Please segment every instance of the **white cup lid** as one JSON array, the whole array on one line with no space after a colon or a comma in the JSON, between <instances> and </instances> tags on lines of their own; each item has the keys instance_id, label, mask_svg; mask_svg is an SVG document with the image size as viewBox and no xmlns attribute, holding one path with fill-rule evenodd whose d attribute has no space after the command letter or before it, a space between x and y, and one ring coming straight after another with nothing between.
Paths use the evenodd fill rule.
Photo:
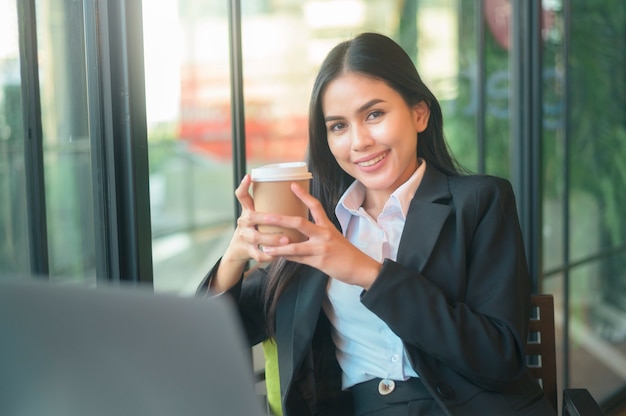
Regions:
<instances>
[{"instance_id":1,"label":"white cup lid","mask_svg":"<svg viewBox=\"0 0 626 416\"><path fill-rule=\"evenodd\" d=\"M312 174L308 170L308 168L305 162L288 162L286 163L281 163L262 166L251 170L251 175L252 181L259 182L279 181L296 180L307 180L312 178Z\"/></svg>"}]
</instances>

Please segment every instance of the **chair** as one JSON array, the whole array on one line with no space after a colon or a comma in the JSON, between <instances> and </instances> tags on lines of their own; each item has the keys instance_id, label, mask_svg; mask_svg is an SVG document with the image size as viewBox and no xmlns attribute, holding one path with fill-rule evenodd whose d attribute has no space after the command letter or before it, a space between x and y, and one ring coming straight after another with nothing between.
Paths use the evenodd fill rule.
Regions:
<instances>
[{"instance_id":1,"label":"chair","mask_svg":"<svg viewBox=\"0 0 626 416\"><path fill-rule=\"evenodd\" d=\"M526 349L527 366L534 377L538 380L544 391L545 395L556 411L557 407L557 382L554 315L554 300L552 295L548 294L531 295L531 312ZM603 416L604 413L587 389L563 389L562 416Z\"/></svg>"}]
</instances>

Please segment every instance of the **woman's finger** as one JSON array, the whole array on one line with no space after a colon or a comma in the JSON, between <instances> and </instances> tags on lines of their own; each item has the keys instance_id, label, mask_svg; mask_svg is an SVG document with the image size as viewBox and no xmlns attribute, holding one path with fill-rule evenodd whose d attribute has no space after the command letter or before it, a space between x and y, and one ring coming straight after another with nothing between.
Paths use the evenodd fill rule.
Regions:
<instances>
[{"instance_id":1,"label":"woman's finger","mask_svg":"<svg viewBox=\"0 0 626 416\"><path fill-rule=\"evenodd\" d=\"M319 225L323 224L328 218L320 202L303 188L303 187L296 183L292 183L291 188L292 192L309 208L312 217L315 223Z\"/></svg>"},{"instance_id":2,"label":"woman's finger","mask_svg":"<svg viewBox=\"0 0 626 416\"><path fill-rule=\"evenodd\" d=\"M246 174L235 191L235 195L237 199L240 203L243 210L254 211L254 200L250 194L249 190L251 183L251 178L249 174Z\"/></svg>"}]
</instances>

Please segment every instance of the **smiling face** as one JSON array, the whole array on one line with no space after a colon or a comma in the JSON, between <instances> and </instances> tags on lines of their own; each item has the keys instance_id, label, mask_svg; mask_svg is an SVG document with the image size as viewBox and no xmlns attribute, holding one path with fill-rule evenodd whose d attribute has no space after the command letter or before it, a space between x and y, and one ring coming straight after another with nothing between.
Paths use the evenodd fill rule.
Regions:
<instances>
[{"instance_id":1,"label":"smiling face","mask_svg":"<svg viewBox=\"0 0 626 416\"><path fill-rule=\"evenodd\" d=\"M391 194L411 176L418 167L417 152L417 135L426 128L430 112L427 104L423 101L411 107L406 102L400 94L383 81L355 73L348 72L336 78L327 85L322 96L322 105L329 147L341 168L364 185L366 189L366 204L382 206Z\"/></svg>"}]
</instances>

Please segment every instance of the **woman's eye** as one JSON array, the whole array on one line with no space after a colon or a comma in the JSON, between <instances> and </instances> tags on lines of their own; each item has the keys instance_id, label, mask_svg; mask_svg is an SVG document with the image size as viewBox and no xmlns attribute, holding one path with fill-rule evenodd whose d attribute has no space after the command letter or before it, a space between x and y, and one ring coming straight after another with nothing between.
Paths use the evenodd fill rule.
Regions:
<instances>
[{"instance_id":1,"label":"woman's eye","mask_svg":"<svg viewBox=\"0 0 626 416\"><path fill-rule=\"evenodd\" d=\"M345 127L345 124L343 123L334 123L336 124L332 124L329 128L329 131L333 131L334 132L339 131Z\"/></svg>"},{"instance_id":2,"label":"woman's eye","mask_svg":"<svg viewBox=\"0 0 626 416\"><path fill-rule=\"evenodd\" d=\"M374 111L373 111L367 115L367 120L370 120L375 119L383 115L383 112L378 110Z\"/></svg>"}]
</instances>

